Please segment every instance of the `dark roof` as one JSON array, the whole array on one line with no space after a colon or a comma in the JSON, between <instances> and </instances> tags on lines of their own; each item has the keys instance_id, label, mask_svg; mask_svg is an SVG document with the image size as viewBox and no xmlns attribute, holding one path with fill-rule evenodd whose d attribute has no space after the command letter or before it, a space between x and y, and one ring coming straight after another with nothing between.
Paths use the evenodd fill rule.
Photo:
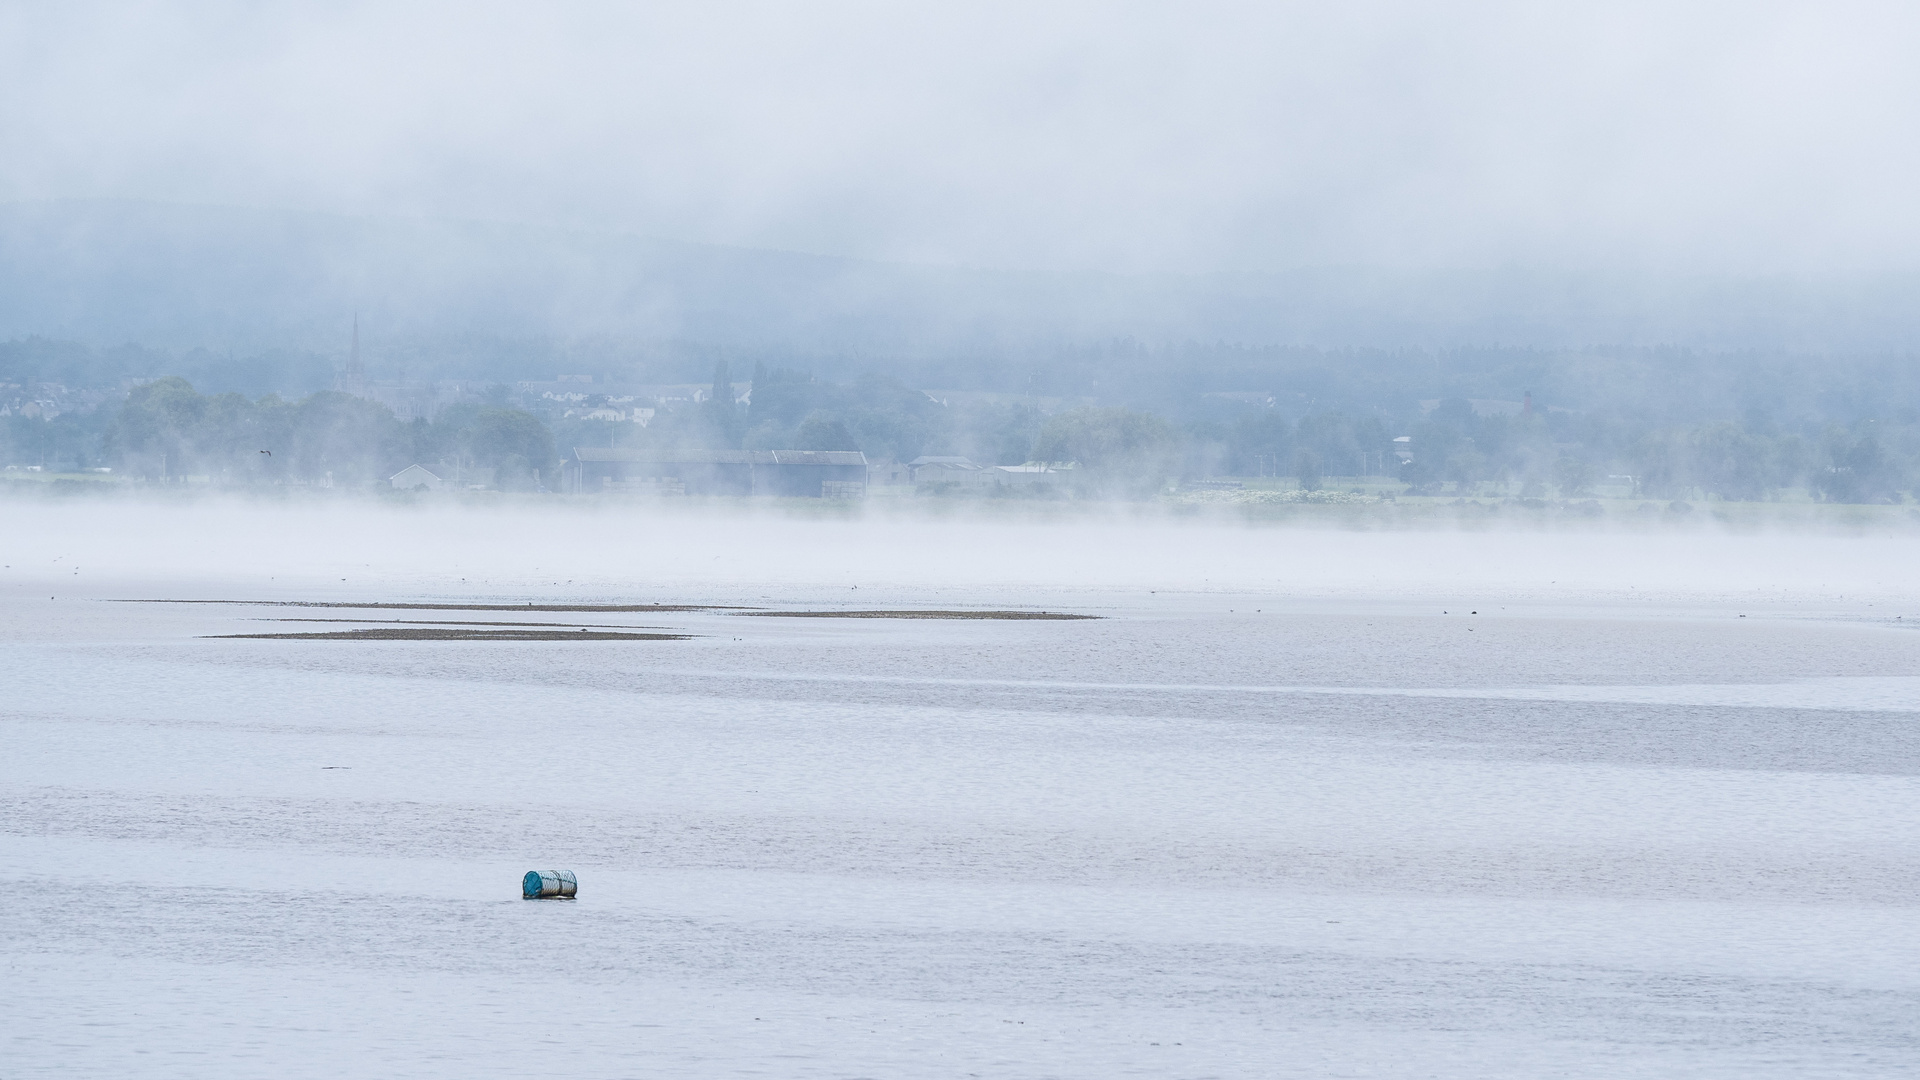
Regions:
<instances>
[{"instance_id":1,"label":"dark roof","mask_svg":"<svg viewBox=\"0 0 1920 1080\"><path fill-rule=\"evenodd\" d=\"M754 464L764 463L812 465L868 465L864 452L852 451L775 450L775 451L754 452Z\"/></svg>"},{"instance_id":2,"label":"dark roof","mask_svg":"<svg viewBox=\"0 0 1920 1080\"><path fill-rule=\"evenodd\" d=\"M728 450L694 450L664 451L628 448L590 447L575 447L575 460L583 462L618 462L696 464L749 464L750 460L747 452Z\"/></svg>"},{"instance_id":3,"label":"dark roof","mask_svg":"<svg viewBox=\"0 0 1920 1080\"><path fill-rule=\"evenodd\" d=\"M793 450L760 451L712 450L662 450L598 447L575 447L575 460L582 462L614 462L670 464L797 465L867 465L867 460L861 451L815 451Z\"/></svg>"}]
</instances>

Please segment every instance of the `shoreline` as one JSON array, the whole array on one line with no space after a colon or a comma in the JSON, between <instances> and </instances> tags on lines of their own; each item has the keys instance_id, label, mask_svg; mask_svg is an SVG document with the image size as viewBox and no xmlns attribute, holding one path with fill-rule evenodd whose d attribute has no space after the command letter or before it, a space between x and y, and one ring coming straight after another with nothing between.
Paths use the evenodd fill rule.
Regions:
<instances>
[{"instance_id":1,"label":"shoreline","mask_svg":"<svg viewBox=\"0 0 1920 1080\"><path fill-rule=\"evenodd\" d=\"M885 492L857 500L758 496L664 496L506 492L413 493L379 489L219 488L202 485L163 486L59 478L0 481L0 506L118 505L159 507L242 506L297 509L320 508L474 512L523 511L559 520L576 515L729 516L803 520L1125 524L1189 522L1357 530L1708 532L1802 531L1816 533L1920 532L1920 505L1831 503L1806 500L1743 501L1630 498L1542 499L1478 495L1374 495L1349 492L1189 491L1138 500L975 498Z\"/></svg>"}]
</instances>

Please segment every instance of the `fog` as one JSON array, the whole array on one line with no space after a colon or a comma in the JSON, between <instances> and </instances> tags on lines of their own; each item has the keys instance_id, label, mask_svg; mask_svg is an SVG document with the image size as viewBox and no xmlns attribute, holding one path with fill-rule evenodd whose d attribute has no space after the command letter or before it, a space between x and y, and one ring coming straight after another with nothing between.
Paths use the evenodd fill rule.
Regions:
<instances>
[{"instance_id":1,"label":"fog","mask_svg":"<svg viewBox=\"0 0 1920 1080\"><path fill-rule=\"evenodd\" d=\"M883 512L832 518L683 507L675 503L528 514L515 507L385 509L361 506L105 500L15 503L10 509L9 579L15 589L46 588L66 598L116 596L135 586L340 599L373 599L397 590L496 597L508 603L560 594L621 603L678 602L690 591L746 595L760 585L858 606L860 589L937 604L945 596L990 596L1009 603L1045 605L1058 596L1111 594L1110 603L1165 591L1189 599L1211 595L1271 595L1276 603L1364 602L1425 609L1490 604L1635 606L1645 604L1751 605L1755 616L1787 610L1854 613L1888 620L1920 603L1920 572L1905 555L1914 541L1906 528L1867 535L1703 528L1629 533L1580 528L1567 531L1467 533L1445 530L1251 529L1233 516L1180 520L1134 513L984 520Z\"/></svg>"},{"instance_id":2,"label":"fog","mask_svg":"<svg viewBox=\"0 0 1920 1080\"><path fill-rule=\"evenodd\" d=\"M1826 528L1829 506L1903 506L1920 483L1920 314L1907 299L1920 275L1910 197L1913 14L1893 5L1625 5L1599 11L1394 4L895 8L883 5L632 5L62 6L0 15L0 303L0 453L12 493L133 487L379 493L413 464L432 474L407 488L599 496L848 491L968 508L996 498L1266 507L1345 499L1398 526L1396 501L1446 500L1464 524L1675 521L1706 504L1795 504ZM789 452L862 454L871 472L768 482L642 467L660 456ZM1793 515L1711 506L1719 524ZM963 457L965 476L912 463ZM588 468L583 447L624 462Z\"/></svg>"},{"instance_id":3,"label":"fog","mask_svg":"<svg viewBox=\"0 0 1920 1080\"><path fill-rule=\"evenodd\" d=\"M907 10L875 4L269 6L154 4L8 8L0 20L0 451L8 491L136 486L385 492L410 464L432 473L426 488L575 495L848 491L969 503L976 496L1173 503L1430 500L1540 518L1688 515L1698 503L1903 506L1920 483L1920 258L1912 198L1915 15L1897 4L1626 4L1588 11L1502 4L977 5ZM872 472L765 483L640 468L661 454L860 453ZM967 483L913 463L964 457ZM587 469L583 447L622 463Z\"/></svg>"},{"instance_id":4,"label":"fog","mask_svg":"<svg viewBox=\"0 0 1920 1080\"><path fill-rule=\"evenodd\" d=\"M1011 1077L1765 1078L1906 1076L1920 1050L1920 560L1920 211L1913 198L1920 14L1896 4L453 4L5 4L0 13L0 837L0 1041L8 1077Z\"/></svg>"},{"instance_id":5,"label":"fog","mask_svg":"<svg viewBox=\"0 0 1920 1080\"><path fill-rule=\"evenodd\" d=\"M11 200L86 196L506 221L891 261L991 268L1203 273L1353 265L1395 267L1673 267L1722 275L1913 269L1918 217L1908 196L1917 77L1904 59L1916 16L1901 4L1628 4L1585 10L1513 4L1418 4L981 5L941 9L870 4L564 5L70 5L11 8L4 17L4 193Z\"/></svg>"},{"instance_id":6,"label":"fog","mask_svg":"<svg viewBox=\"0 0 1920 1080\"><path fill-rule=\"evenodd\" d=\"M357 312L377 376L548 379L584 341L631 358L671 342L890 371L914 357L1037 359L1097 341L1379 348L1678 346L1704 349L1913 350L1920 336L1910 304L1919 220L1908 196L1915 77L1903 58L1915 16L1900 5L1614 5L1602 10L1393 3L1348 5L986 5L905 11L886 5L441 5L70 5L9 8L0 23L0 336L248 354L301 349L341 365ZM535 343L509 373L472 361L476 337ZM230 388L320 389L255 379ZM0 376L60 380L30 366Z\"/></svg>"},{"instance_id":7,"label":"fog","mask_svg":"<svg viewBox=\"0 0 1920 1080\"><path fill-rule=\"evenodd\" d=\"M11 502L0 569L0 660L11 677L1 718L0 863L17 882L0 923L0 1029L20 1077L511 1076L539 1068L576 1075L1007 1076L1522 1077L1904 1075L1914 1050L1915 714L1920 596L1909 536L1796 533L1257 529L1238 521L795 515L693 507L356 506L155 498ZM575 872L577 899L523 902L513 890L530 866Z\"/></svg>"}]
</instances>

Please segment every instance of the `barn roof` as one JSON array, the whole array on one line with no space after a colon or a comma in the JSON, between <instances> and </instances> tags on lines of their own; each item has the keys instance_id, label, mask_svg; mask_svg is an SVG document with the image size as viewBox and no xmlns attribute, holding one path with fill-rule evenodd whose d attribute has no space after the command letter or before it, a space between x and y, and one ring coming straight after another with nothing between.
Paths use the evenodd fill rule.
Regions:
<instances>
[{"instance_id":1,"label":"barn roof","mask_svg":"<svg viewBox=\"0 0 1920 1080\"><path fill-rule=\"evenodd\" d=\"M863 452L855 451L779 450L752 453L770 455L774 464L823 465L867 465L867 460ZM754 463L763 463L757 456Z\"/></svg>"},{"instance_id":2,"label":"barn roof","mask_svg":"<svg viewBox=\"0 0 1920 1080\"><path fill-rule=\"evenodd\" d=\"M865 454L859 451L814 451L792 450L755 451L719 450L658 450L633 448L575 447L575 460L582 462L608 462L662 464L800 465L867 465Z\"/></svg>"}]
</instances>

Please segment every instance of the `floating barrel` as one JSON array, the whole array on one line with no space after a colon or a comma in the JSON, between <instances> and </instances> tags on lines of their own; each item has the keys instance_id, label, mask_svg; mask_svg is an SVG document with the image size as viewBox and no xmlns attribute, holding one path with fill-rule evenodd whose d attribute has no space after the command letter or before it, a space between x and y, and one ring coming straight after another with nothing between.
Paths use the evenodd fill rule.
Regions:
<instances>
[{"instance_id":1,"label":"floating barrel","mask_svg":"<svg viewBox=\"0 0 1920 1080\"><path fill-rule=\"evenodd\" d=\"M577 891L577 881L572 871L528 871L523 879L523 897L527 899L558 898L574 898Z\"/></svg>"}]
</instances>

